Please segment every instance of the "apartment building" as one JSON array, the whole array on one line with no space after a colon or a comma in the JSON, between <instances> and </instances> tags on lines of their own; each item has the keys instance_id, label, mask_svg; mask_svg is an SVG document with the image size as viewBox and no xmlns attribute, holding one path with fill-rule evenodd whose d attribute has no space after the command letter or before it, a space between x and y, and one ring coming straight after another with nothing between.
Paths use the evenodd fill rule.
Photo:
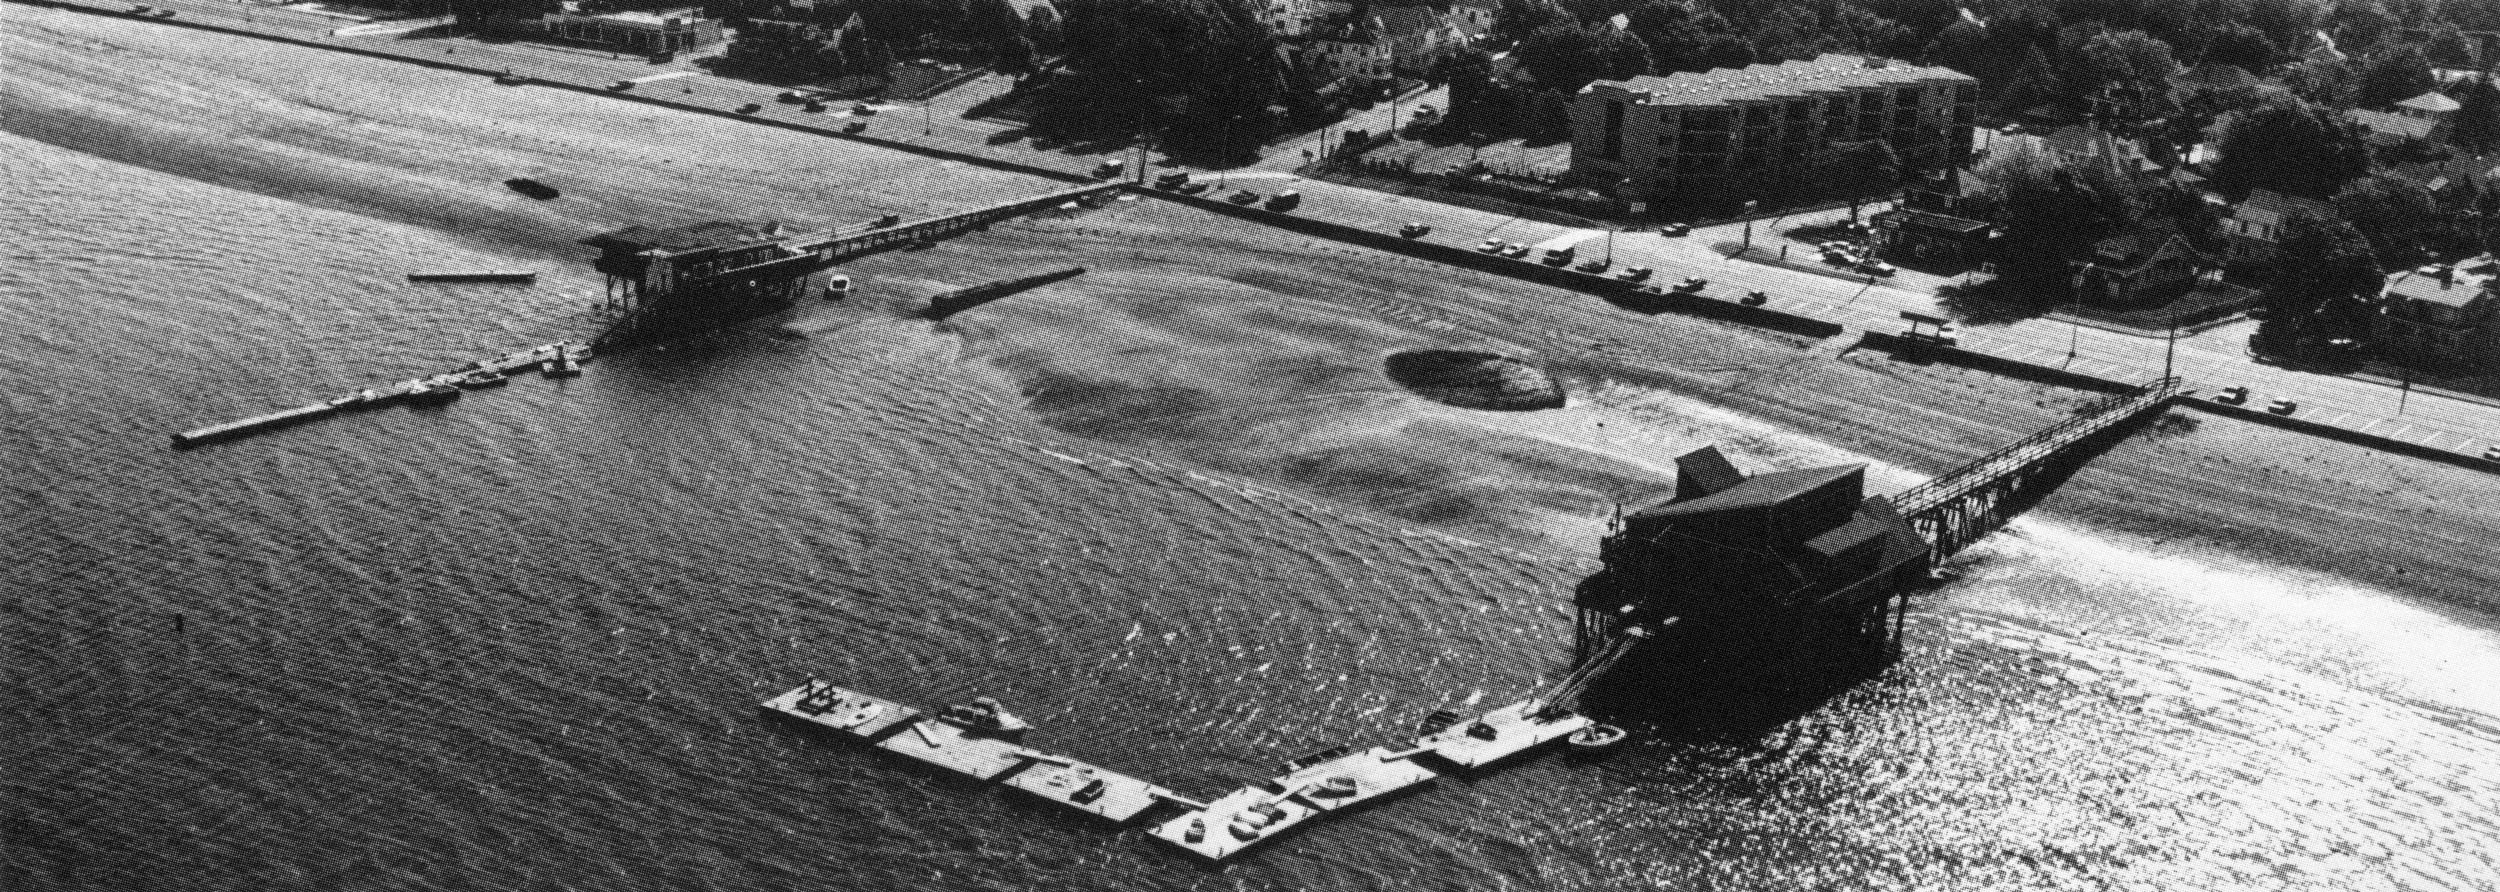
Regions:
<instances>
[{"instance_id":1,"label":"apartment building","mask_svg":"<svg viewBox=\"0 0 2500 892\"><path fill-rule=\"evenodd\" d=\"M2500 293L2495 293L2495 280L2500 278L2500 264L2487 255L2459 264L2428 266L2390 276L2376 333L2380 353L2389 360L2432 371L2482 373L2500 369Z\"/></svg>"},{"instance_id":2,"label":"apartment building","mask_svg":"<svg viewBox=\"0 0 2500 892\"><path fill-rule=\"evenodd\" d=\"M1962 163L1970 157L1978 91L1975 79L1946 68L1842 54L1828 54L1809 60L1590 83L1571 103L1571 171L1583 181L1616 186L1624 197L1677 204L1709 204L1743 200L1811 178L1835 159L1835 147L1874 141L1889 142L1901 160L1904 172Z\"/></svg>"}]
</instances>

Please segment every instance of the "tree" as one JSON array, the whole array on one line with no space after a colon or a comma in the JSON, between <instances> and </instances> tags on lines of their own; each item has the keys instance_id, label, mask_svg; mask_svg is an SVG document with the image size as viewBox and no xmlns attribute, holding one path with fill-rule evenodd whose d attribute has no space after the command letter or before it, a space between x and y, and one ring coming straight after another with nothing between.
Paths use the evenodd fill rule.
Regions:
<instances>
[{"instance_id":1,"label":"tree","mask_svg":"<svg viewBox=\"0 0 2500 892\"><path fill-rule=\"evenodd\" d=\"M1636 36L1607 26L1559 23L1543 27L1520 42L1516 52L1521 66L1543 87L1573 92L1600 78L1622 79L1647 73L1651 50Z\"/></svg>"},{"instance_id":2,"label":"tree","mask_svg":"<svg viewBox=\"0 0 2500 892\"><path fill-rule=\"evenodd\" d=\"M1079 76L1055 79L1038 126L1049 132L1130 132L1141 125L1163 133L1166 147L1175 151L1232 155L1264 140L1271 124L1269 109L1282 101L1284 69L1273 36L1245 0L1068 0L1061 5L1064 63ZM1190 111L1184 116L1161 117L1157 110L1172 106L1175 100Z\"/></svg>"},{"instance_id":3,"label":"tree","mask_svg":"<svg viewBox=\"0 0 2500 892\"><path fill-rule=\"evenodd\" d=\"M2261 73L2271 68L2279 52L2278 48L2264 33L2249 25L2233 22L2224 25L2211 36L2206 45L2203 57L2205 63L2237 66L2253 73Z\"/></svg>"},{"instance_id":4,"label":"tree","mask_svg":"<svg viewBox=\"0 0 2500 892\"><path fill-rule=\"evenodd\" d=\"M1573 21L1571 14L1551 0L1503 0L1496 9L1492 31L1496 38L1508 43L1515 43L1544 28Z\"/></svg>"},{"instance_id":5,"label":"tree","mask_svg":"<svg viewBox=\"0 0 2500 892\"><path fill-rule=\"evenodd\" d=\"M2451 119L2450 139L2453 144L2470 152L2481 154L2500 149L2500 86L2494 86L2487 77L2477 76L2466 81L2458 88L2460 107Z\"/></svg>"},{"instance_id":6,"label":"tree","mask_svg":"<svg viewBox=\"0 0 2500 892\"><path fill-rule=\"evenodd\" d=\"M1982 202L2000 224L1997 265L2002 280L2017 289L2045 296L2066 293L2074 264L2087 258L2096 242L2132 220L2132 205L2119 183L2091 183L2088 178L2059 168L2051 159L2025 146L1991 157L1975 174L1984 185Z\"/></svg>"},{"instance_id":7,"label":"tree","mask_svg":"<svg viewBox=\"0 0 2500 892\"><path fill-rule=\"evenodd\" d=\"M2366 177L2352 182L2337 194L2333 202L2341 216L2369 241L2379 268L2393 269L2411 265L2419 257L2439 220L2438 209L2428 189L2410 181L2382 175Z\"/></svg>"},{"instance_id":8,"label":"tree","mask_svg":"<svg viewBox=\"0 0 2500 892\"><path fill-rule=\"evenodd\" d=\"M2367 147L2354 127L2320 107L2287 98L2237 114L2222 139L2210 179L2215 188L2229 195L2242 195L2258 187L2311 198L2326 198L2368 169Z\"/></svg>"},{"instance_id":9,"label":"tree","mask_svg":"<svg viewBox=\"0 0 2500 892\"><path fill-rule=\"evenodd\" d=\"M2337 220L2322 220L2308 213L2293 214L2277 247L2277 272L2263 294L2269 313L2256 335L2259 342L2281 350L2305 335L2343 335L2353 324L2355 305L2364 306L2380 292L2382 281L2366 238L2350 224Z\"/></svg>"},{"instance_id":10,"label":"tree","mask_svg":"<svg viewBox=\"0 0 2500 892\"><path fill-rule=\"evenodd\" d=\"M2477 54L2472 43L2468 41L2459 27L2454 22L2447 22L2434 29L2423 48L2429 61L2436 66L2450 68L2471 68L2477 66Z\"/></svg>"},{"instance_id":11,"label":"tree","mask_svg":"<svg viewBox=\"0 0 2500 892\"><path fill-rule=\"evenodd\" d=\"M2427 57L2419 45L2401 45L2376 55L2362 68L2353 104L2363 108L2382 108L2433 90L2438 86Z\"/></svg>"}]
</instances>

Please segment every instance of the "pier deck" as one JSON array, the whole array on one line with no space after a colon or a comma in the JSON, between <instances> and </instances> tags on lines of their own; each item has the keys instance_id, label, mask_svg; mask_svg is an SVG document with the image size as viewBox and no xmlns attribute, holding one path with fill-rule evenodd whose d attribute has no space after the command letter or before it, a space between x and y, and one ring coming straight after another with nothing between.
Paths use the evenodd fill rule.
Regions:
<instances>
[{"instance_id":1,"label":"pier deck","mask_svg":"<svg viewBox=\"0 0 2500 892\"><path fill-rule=\"evenodd\" d=\"M828 729L865 740L874 740L895 729L920 717L920 711L893 702L829 685L816 684L798 688L766 701L762 706L767 710L807 724Z\"/></svg>"},{"instance_id":2,"label":"pier deck","mask_svg":"<svg viewBox=\"0 0 2500 892\"><path fill-rule=\"evenodd\" d=\"M1569 712L1541 717L1529 713L1539 702L1532 700L1508 705L1486 713L1477 720L1459 723L1439 732L1418 739L1418 748L1461 768L1471 770L1484 768L1562 739L1590 725L1592 719Z\"/></svg>"},{"instance_id":3,"label":"pier deck","mask_svg":"<svg viewBox=\"0 0 2500 892\"><path fill-rule=\"evenodd\" d=\"M1265 783L1245 787L1213 800L1205 809L1188 812L1152 828L1155 837L1201 857L1217 861L1229 859L1327 813L1341 811L1436 781L1439 774L1408 757L1381 746L1299 768Z\"/></svg>"},{"instance_id":4,"label":"pier deck","mask_svg":"<svg viewBox=\"0 0 2500 892\"><path fill-rule=\"evenodd\" d=\"M1160 804L1177 800L1178 794L1148 782L1080 762L1025 749L1021 754L1028 767L1006 776L1002 782L1011 788L1120 823L1126 823Z\"/></svg>"}]
</instances>

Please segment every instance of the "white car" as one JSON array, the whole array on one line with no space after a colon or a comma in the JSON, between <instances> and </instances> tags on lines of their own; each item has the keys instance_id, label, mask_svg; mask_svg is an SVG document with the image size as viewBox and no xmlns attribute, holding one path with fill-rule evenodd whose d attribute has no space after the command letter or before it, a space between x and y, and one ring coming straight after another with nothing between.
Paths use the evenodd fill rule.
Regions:
<instances>
[{"instance_id":1,"label":"white car","mask_svg":"<svg viewBox=\"0 0 2500 892\"><path fill-rule=\"evenodd\" d=\"M2486 449L2481 457L2483 460L2496 463L2500 463L2500 446L2493 446Z\"/></svg>"},{"instance_id":2,"label":"white car","mask_svg":"<svg viewBox=\"0 0 2500 892\"><path fill-rule=\"evenodd\" d=\"M1502 256L1515 259L1526 258L1532 250L1528 244L1512 243L1505 246L1502 251Z\"/></svg>"},{"instance_id":3,"label":"white car","mask_svg":"<svg viewBox=\"0 0 2500 892\"><path fill-rule=\"evenodd\" d=\"M1637 266L1626 268L1617 275L1626 281L1639 282L1647 279L1654 273L1650 268Z\"/></svg>"},{"instance_id":4,"label":"white car","mask_svg":"<svg viewBox=\"0 0 2500 892\"><path fill-rule=\"evenodd\" d=\"M2225 404L2236 405L2244 403L2249 395L2248 387L2235 385L2223 388L2213 397L2214 401Z\"/></svg>"},{"instance_id":5,"label":"white car","mask_svg":"<svg viewBox=\"0 0 2500 892\"><path fill-rule=\"evenodd\" d=\"M1500 239L1486 239L1475 248L1478 252L1490 254L1498 254L1504 251L1506 244Z\"/></svg>"},{"instance_id":6,"label":"white car","mask_svg":"<svg viewBox=\"0 0 2500 892\"><path fill-rule=\"evenodd\" d=\"M1879 260L1867 259L1857 263L1856 270L1878 276L1892 276L1897 272L1897 268L1890 264Z\"/></svg>"},{"instance_id":7,"label":"white car","mask_svg":"<svg viewBox=\"0 0 2500 892\"><path fill-rule=\"evenodd\" d=\"M1688 293L1700 292L1709 284L1706 279L1697 276L1687 278L1679 283L1676 290Z\"/></svg>"}]
</instances>

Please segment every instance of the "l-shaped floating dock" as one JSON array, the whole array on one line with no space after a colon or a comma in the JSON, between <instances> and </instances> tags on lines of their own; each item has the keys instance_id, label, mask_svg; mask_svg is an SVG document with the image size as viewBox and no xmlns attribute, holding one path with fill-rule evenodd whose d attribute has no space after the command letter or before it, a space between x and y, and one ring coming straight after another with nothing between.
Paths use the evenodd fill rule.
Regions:
<instances>
[{"instance_id":1,"label":"l-shaped floating dock","mask_svg":"<svg viewBox=\"0 0 2500 892\"><path fill-rule=\"evenodd\" d=\"M1585 716L1545 708L1538 699L1511 704L1418 737L1412 747L1339 747L1285 764L1285 774L1202 802L1141 779L1025 747L1015 737L817 680L763 702L766 713L835 733L942 770L1005 786L1059 805L1126 825L1151 811L1178 812L1149 828L1153 837L1208 861L1225 861L1317 820L1433 783L1443 774L1433 763L1461 772L1485 768L1559 741L1593 723Z\"/></svg>"}]
</instances>

